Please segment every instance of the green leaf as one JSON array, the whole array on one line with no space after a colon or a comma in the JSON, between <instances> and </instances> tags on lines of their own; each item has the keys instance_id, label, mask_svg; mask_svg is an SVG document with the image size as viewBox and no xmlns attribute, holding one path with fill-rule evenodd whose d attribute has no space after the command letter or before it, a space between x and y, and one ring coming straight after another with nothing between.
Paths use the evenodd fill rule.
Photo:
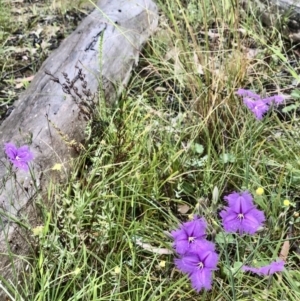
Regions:
<instances>
[{"instance_id":1,"label":"green leaf","mask_svg":"<svg viewBox=\"0 0 300 301\"><path fill-rule=\"evenodd\" d=\"M296 89L291 92L291 97L295 99L300 99L300 90Z\"/></svg>"},{"instance_id":2,"label":"green leaf","mask_svg":"<svg viewBox=\"0 0 300 301\"><path fill-rule=\"evenodd\" d=\"M194 145L194 151L199 154L202 154L204 152L204 148L203 145L196 143Z\"/></svg>"},{"instance_id":3,"label":"green leaf","mask_svg":"<svg viewBox=\"0 0 300 301\"><path fill-rule=\"evenodd\" d=\"M243 263L238 261L236 263L235 261L233 267L230 267L224 266L223 271L229 278L231 273L231 275L234 275L240 270L243 265Z\"/></svg>"},{"instance_id":4,"label":"green leaf","mask_svg":"<svg viewBox=\"0 0 300 301\"><path fill-rule=\"evenodd\" d=\"M220 158L221 160L224 164L229 163L234 163L236 161L236 157L232 154L228 153L223 153L225 154L220 155Z\"/></svg>"},{"instance_id":5,"label":"green leaf","mask_svg":"<svg viewBox=\"0 0 300 301\"><path fill-rule=\"evenodd\" d=\"M235 241L235 240L232 234L227 233L223 233L222 231L222 233L218 233L215 238L215 242L218 244L227 244L234 243Z\"/></svg>"},{"instance_id":6,"label":"green leaf","mask_svg":"<svg viewBox=\"0 0 300 301\"><path fill-rule=\"evenodd\" d=\"M296 110L299 106L299 104L291 104L293 105L289 105L282 109L282 112L286 113L292 111L292 110Z\"/></svg>"}]
</instances>

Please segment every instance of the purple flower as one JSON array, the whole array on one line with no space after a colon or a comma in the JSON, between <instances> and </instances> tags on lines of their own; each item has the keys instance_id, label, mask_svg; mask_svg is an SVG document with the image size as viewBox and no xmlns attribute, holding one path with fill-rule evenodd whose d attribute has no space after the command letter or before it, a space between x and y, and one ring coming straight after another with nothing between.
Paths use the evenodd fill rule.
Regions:
<instances>
[{"instance_id":1,"label":"purple flower","mask_svg":"<svg viewBox=\"0 0 300 301\"><path fill-rule=\"evenodd\" d=\"M175 260L175 264L179 270L180 270L184 273L188 274L194 289L199 292L202 288L207 290L211 289L212 277L212 271L217 269L218 258L218 254L214 250L214 244L206 241L198 248L196 252L190 252L186 254L181 258Z\"/></svg>"},{"instance_id":2,"label":"purple flower","mask_svg":"<svg viewBox=\"0 0 300 301\"><path fill-rule=\"evenodd\" d=\"M282 103L285 99L286 98L282 95L276 95L275 94L274 99L273 101L277 104L278 104Z\"/></svg>"},{"instance_id":3,"label":"purple flower","mask_svg":"<svg viewBox=\"0 0 300 301\"><path fill-rule=\"evenodd\" d=\"M6 143L5 146L5 152L8 158L14 166L22 170L27 171L28 171L28 162L29 162L33 159L33 155L30 151L28 146L27 145L21 146L23 147L18 148L12 143Z\"/></svg>"},{"instance_id":4,"label":"purple flower","mask_svg":"<svg viewBox=\"0 0 300 301\"><path fill-rule=\"evenodd\" d=\"M250 90L244 89L237 89L239 90L235 93L243 98L244 104L252 111L257 119L260 120L262 119L264 114L268 111L270 107L269 107L271 103L279 104L283 102L285 98L283 95L276 95L265 98L261 98L261 96L255 93Z\"/></svg>"},{"instance_id":5,"label":"purple flower","mask_svg":"<svg viewBox=\"0 0 300 301\"><path fill-rule=\"evenodd\" d=\"M273 103L278 104L282 103L285 99L286 98L282 95L274 95L276 96L271 96L263 99L261 100L267 104L269 104Z\"/></svg>"},{"instance_id":6,"label":"purple flower","mask_svg":"<svg viewBox=\"0 0 300 301\"><path fill-rule=\"evenodd\" d=\"M262 100L253 100L250 98L246 97L242 100L244 100L244 104L252 111L257 119L260 120L262 119L264 114L269 110L269 105L265 102Z\"/></svg>"},{"instance_id":7,"label":"purple flower","mask_svg":"<svg viewBox=\"0 0 300 301\"><path fill-rule=\"evenodd\" d=\"M255 100L259 100L261 99L260 95L259 95L255 93L250 90L246 89L241 89L241 88L235 93L238 95L242 97L247 97L251 98Z\"/></svg>"},{"instance_id":8,"label":"purple flower","mask_svg":"<svg viewBox=\"0 0 300 301\"><path fill-rule=\"evenodd\" d=\"M257 209L253 202L252 196L249 192L245 191L240 193L235 192L231 194L224 198L228 203L229 207L225 207L225 210L221 211L220 215L222 218L223 226L226 232L234 232L253 234L261 227L263 222L265 221L265 217L263 212Z\"/></svg>"},{"instance_id":9,"label":"purple flower","mask_svg":"<svg viewBox=\"0 0 300 301\"><path fill-rule=\"evenodd\" d=\"M241 192L233 192L230 194L224 197L224 200L227 201L228 205L231 207L235 205L237 201L240 202L245 202L253 204L253 198L249 191L243 191Z\"/></svg>"},{"instance_id":10,"label":"purple flower","mask_svg":"<svg viewBox=\"0 0 300 301\"><path fill-rule=\"evenodd\" d=\"M243 266L242 269L243 271L247 271L263 276L271 275L277 272L282 272L284 268L284 264L285 264L283 260L278 260L273 262L272 262L268 265L258 268L247 266Z\"/></svg>"},{"instance_id":11,"label":"purple flower","mask_svg":"<svg viewBox=\"0 0 300 301\"><path fill-rule=\"evenodd\" d=\"M179 229L171 232L171 234L174 240L174 247L177 253L182 255L189 251L195 250L202 242L206 236L205 230L207 225L205 220L194 215L194 219L191 221L183 223Z\"/></svg>"}]
</instances>

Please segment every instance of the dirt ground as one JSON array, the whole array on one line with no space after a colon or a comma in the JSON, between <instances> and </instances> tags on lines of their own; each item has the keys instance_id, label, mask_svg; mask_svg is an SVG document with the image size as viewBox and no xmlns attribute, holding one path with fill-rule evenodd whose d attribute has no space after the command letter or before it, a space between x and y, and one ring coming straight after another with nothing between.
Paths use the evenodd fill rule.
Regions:
<instances>
[{"instance_id":1,"label":"dirt ground","mask_svg":"<svg viewBox=\"0 0 300 301\"><path fill-rule=\"evenodd\" d=\"M25 90L44 61L54 49L58 48L62 40L68 36L77 26L86 15L94 8L90 1L52 0L0 0L0 41L1 45L0 52L0 124L9 115L13 108L13 104L21 92Z\"/></svg>"}]
</instances>

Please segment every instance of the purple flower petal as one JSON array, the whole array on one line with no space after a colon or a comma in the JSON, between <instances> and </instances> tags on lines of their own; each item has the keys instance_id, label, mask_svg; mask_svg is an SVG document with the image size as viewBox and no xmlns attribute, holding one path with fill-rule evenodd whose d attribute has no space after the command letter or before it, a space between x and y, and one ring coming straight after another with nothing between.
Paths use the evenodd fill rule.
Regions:
<instances>
[{"instance_id":1,"label":"purple flower petal","mask_svg":"<svg viewBox=\"0 0 300 301\"><path fill-rule=\"evenodd\" d=\"M198 248L197 252L191 252L184 255L180 258L179 259L175 259L175 263L178 269L185 273L191 273L195 270L199 269L199 265L201 262L201 268L207 268L211 270L215 270L218 262L218 255L214 250L214 244L210 242L209 243Z\"/></svg>"},{"instance_id":2,"label":"purple flower petal","mask_svg":"<svg viewBox=\"0 0 300 301\"><path fill-rule=\"evenodd\" d=\"M14 166L22 170L27 171L28 171L28 166L26 162L19 161L15 160L10 161L12 162Z\"/></svg>"},{"instance_id":3,"label":"purple flower petal","mask_svg":"<svg viewBox=\"0 0 300 301\"><path fill-rule=\"evenodd\" d=\"M250 98L246 97L242 100L244 100L244 104L250 109L258 120L260 120L262 119L264 114L269 110L269 106L264 101L260 100L253 100Z\"/></svg>"},{"instance_id":4,"label":"purple flower petal","mask_svg":"<svg viewBox=\"0 0 300 301\"><path fill-rule=\"evenodd\" d=\"M218 261L218 254L214 251L210 249L208 249L205 253L204 251L202 255L201 253L201 258L204 263L204 266L209 269L212 270L216 270L216 268Z\"/></svg>"},{"instance_id":5,"label":"purple flower petal","mask_svg":"<svg viewBox=\"0 0 300 301\"><path fill-rule=\"evenodd\" d=\"M179 259L175 259L175 263L176 267L184 273L188 274L192 283L193 288L199 292L202 288L207 289L207 290L211 288L212 276L212 271L217 269L218 258L218 254L214 250L214 246L211 242L205 246L203 245L195 252L188 253L184 255Z\"/></svg>"},{"instance_id":6,"label":"purple flower petal","mask_svg":"<svg viewBox=\"0 0 300 301\"><path fill-rule=\"evenodd\" d=\"M198 270L198 265L200 260L197 254L195 253L191 253L189 254L184 256L178 259L175 259L175 264L178 269L184 273L189 273L187 274L194 272L197 268Z\"/></svg>"},{"instance_id":7,"label":"purple flower petal","mask_svg":"<svg viewBox=\"0 0 300 301\"><path fill-rule=\"evenodd\" d=\"M253 208L244 214L244 218L241 224L241 227L240 232L243 232L248 233L251 235L253 235L262 225L265 220L265 217L263 212L253 207Z\"/></svg>"},{"instance_id":8,"label":"purple flower petal","mask_svg":"<svg viewBox=\"0 0 300 301\"><path fill-rule=\"evenodd\" d=\"M221 210L220 215L223 221L223 227L226 232L231 233L240 232L241 228L241 223L237 216L236 212L230 209L231 208L225 208L227 209L222 211Z\"/></svg>"},{"instance_id":9,"label":"purple flower petal","mask_svg":"<svg viewBox=\"0 0 300 301\"><path fill-rule=\"evenodd\" d=\"M11 143L5 143L5 152L9 159L14 159L17 155L17 149L15 145Z\"/></svg>"},{"instance_id":10,"label":"purple flower petal","mask_svg":"<svg viewBox=\"0 0 300 301\"><path fill-rule=\"evenodd\" d=\"M270 105L273 103L274 99L274 97L272 96L264 98L262 100L265 104Z\"/></svg>"},{"instance_id":11,"label":"purple flower petal","mask_svg":"<svg viewBox=\"0 0 300 301\"><path fill-rule=\"evenodd\" d=\"M195 271L189 276L192 284L192 287L198 292L202 290L202 289L209 290L211 289L212 285L212 271L208 269L201 269L203 270L199 270Z\"/></svg>"},{"instance_id":12,"label":"purple flower petal","mask_svg":"<svg viewBox=\"0 0 300 301\"><path fill-rule=\"evenodd\" d=\"M5 152L8 158L14 166L25 171L28 171L28 162L29 162L33 159L33 155L29 149L29 147L25 145L19 148L17 148L14 144L10 143L6 143L5 146Z\"/></svg>"},{"instance_id":13,"label":"purple flower petal","mask_svg":"<svg viewBox=\"0 0 300 301\"><path fill-rule=\"evenodd\" d=\"M253 203L253 198L251 194L247 191L242 191L244 192L234 192L224 197L224 201L225 199L227 201L229 206L237 212L240 210L241 206L243 207L242 211L246 211L255 205Z\"/></svg>"},{"instance_id":14,"label":"purple flower petal","mask_svg":"<svg viewBox=\"0 0 300 301\"><path fill-rule=\"evenodd\" d=\"M179 230L170 232L174 239L174 247L177 253L179 254L183 254L187 252L189 250L191 242L190 243L189 238L187 234L184 230L185 229L181 229Z\"/></svg>"},{"instance_id":15,"label":"purple flower petal","mask_svg":"<svg viewBox=\"0 0 300 301\"><path fill-rule=\"evenodd\" d=\"M264 98L261 98L261 96L249 90L245 89L237 89L239 90L235 93L238 95L242 97L245 105L249 108L248 109L252 111L255 116L258 120L261 120L266 112L268 112L269 108L269 106L273 103L278 104L282 103L285 99L285 96L281 95L276 95Z\"/></svg>"},{"instance_id":16,"label":"purple flower petal","mask_svg":"<svg viewBox=\"0 0 300 301\"><path fill-rule=\"evenodd\" d=\"M33 155L30 151L28 146L26 145L21 147L18 150L18 156L20 159L20 160L29 162L30 161L33 159Z\"/></svg>"},{"instance_id":17,"label":"purple flower petal","mask_svg":"<svg viewBox=\"0 0 300 301\"><path fill-rule=\"evenodd\" d=\"M233 206L234 203L240 198L244 199L245 202L251 203L253 202L253 198L251 194L247 191L242 191L244 192L234 192L230 194L229 195L224 197L224 201L225 200L228 202L229 206Z\"/></svg>"},{"instance_id":18,"label":"purple flower petal","mask_svg":"<svg viewBox=\"0 0 300 301\"><path fill-rule=\"evenodd\" d=\"M261 227L263 222L265 221L265 217L263 212L257 209L253 202L252 197L248 191L237 193L235 192L223 198L228 201L229 207L224 208L220 213L222 220L223 226L226 232L235 232L253 234Z\"/></svg>"},{"instance_id":19,"label":"purple flower petal","mask_svg":"<svg viewBox=\"0 0 300 301\"><path fill-rule=\"evenodd\" d=\"M262 101L269 105L273 103L277 104L281 104L285 99L285 96L281 95L275 95L273 96L272 96L262 99Z\"/></svg>"},{"instance_id":20,"label":"purple flower petal","mask_svg":"<svg viewBox=\"0 0 300 301\"><path fill-rule=\"evenodd\" d=\"M280 104L281 103L285 100L285 96L281 95L277 95L275 96L274 97L274 101L276 104Z\"/></svg>"},{"instance_id":21,"label":"purple flower petal","mask_svg":"<svg viewBox=\"0 0 300 301\"><path fill-rule=\"evenodd\" d=\"M284 266L285 262L283 260L280 260L273 262L266 266L260 268L260 272L265 275L267 272L267 275L269 275L273 274L277 272L282 272L284 270Z\"/></svg>"},{"instance_id":22,"label":"purple flower petal","mask_svg":"<svg viewBox=\"0 0 300 301\"><path fill-rule=\"evenodd\" d=\"M277 272L282 272L284 269L284 264L285 264L283 260L278 260L273 262L272 262L268 265L257 268L248 266L243 266L242 269L243 271L247 271L263 276L271 275Z\"/></svg>"},{"instance_id":23,"label":"purple flower petal","mask_svg":"<svg viewBox=\"0 0 300 301\"><path fill-rule=\"evenodd\" d=\"M259 95L255 93L250 90L246 89L241 89L241 88L235 93L238 95L242 97L248 97L253 99L254 100L259 100L261 99L260 95Z\"/></svg>"},{"instance_id":24,"label":"purple flower petal","mask_svg":"<svg viewBox=\"0 0 300 301\"><path fill-rule=\"evenodd\" d=\"M178 254L184 254L189 251L191 251L199 246L205 238L206 236L205 230L207 225L205 220L202 218L198 218L196 215L193 220L182 224L178 230L171 231L171 234L174 240L174 248Z\"/></svg>"}]
</instances>

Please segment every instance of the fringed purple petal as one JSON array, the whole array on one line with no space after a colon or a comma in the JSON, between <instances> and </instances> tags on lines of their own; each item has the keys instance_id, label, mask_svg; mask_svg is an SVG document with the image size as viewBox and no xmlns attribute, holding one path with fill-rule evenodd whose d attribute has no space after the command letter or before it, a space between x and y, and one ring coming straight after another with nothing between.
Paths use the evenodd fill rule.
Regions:
<instances>
[{"instance_id":1,"label":"fringed purple petal","mask_svg":"<svg viewBox=\"0 0 300 301\"><path fill-rule=\"evenodd\" d=\"M259 95L255 93L250 90L246 89L238 89L236 93L238 95L242 97L249 97L255 100L257 100L261 99L260 95Z\"/></svg>"},{"instance_id":2,"label":"fringed purple petal","mask_svg":"<svg viewBox=\"0 0 300 301\"><path fill-rule=\"evenodd\" d=\"M29 162L29 161L33 160L34 157L32 152L30 151L28 146L25 145L25 146L20 147L18 150L17 155L20 159L21 160L25 162Z\"/></svg>"},{"instance_id":3,"label":"fringed purple petal","mask_svg":"<svg viewBox=\"0 0 300 301\"><path fill-rule=\"evenodd\" d=\"M200 269L195 271L191 274L190 273L190 278L192 285L193 288L198 292L202 290L202 289L209 290L211 289L212 285L212 271L208 269L205 268L201 270Z\"/></svg>"},{"instance_id":4,"label":"fringed purple petal","mask_svg":"<svg viewBox=\"0 0 300 301\"><path fill-rule=\"evenodd\" d=\"M17 148L14 144L10 143L5 143L5 152L8 158L10 159L14 159L16 157L17 153Z\"/></svg>"},{"instance_id":5,"label":"fringed purple petal","mask_svg":"<svg viewBox=\"0 0 300 301\"><path fill-rule=\"evenodd\" d=\"M243 266L242 269L243 271L247 271L263 276L271 275L277 272L282 272L284 269L284 264L285 264L283 260L278 260L273 262L272 262L268 265L257 268L248 266Z\"/></svg>"}]
</instances>

